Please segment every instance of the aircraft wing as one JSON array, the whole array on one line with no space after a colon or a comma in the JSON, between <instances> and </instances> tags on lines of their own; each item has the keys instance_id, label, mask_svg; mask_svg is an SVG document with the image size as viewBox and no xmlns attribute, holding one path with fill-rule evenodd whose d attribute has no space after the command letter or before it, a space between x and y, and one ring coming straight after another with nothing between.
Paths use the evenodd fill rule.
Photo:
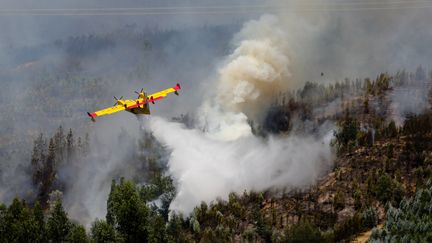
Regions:
<instances>
[{"instance_id":1,"label":"aircraft wing","mask_svg":"<svg viewBox=\"0 0 432 243\"><path fill-rule=\"evenodd\" d=\"M87 114L91 117L92 121L95 121L95 117L100 116L107 115L121 111L125 110L126 108L134 104L135 104L135 102L131 100L126 100L125 103L125 105L117 105L100 110L92 113L87 112L89 113Z\"/></svg>"},{"instance_id":2,"label":"aircraft wing","mask_svg":"<svg viewBox=\"0 0 432 243\"><path fill-rule=\"evenodd\" d=\"M177 85L173 87L163 90L153 94L147 96L148 102L150 102L155 103L153 102L164 98L170 93L174 93L173 92L177 95L178 95L178 90L180 90L181 89L180 84L177 83Z\"/></svg>"},{"instance_id":3,"label":"aircraft wing","mask_svg":"<svg viewBox=\"0 0 432 243\"><path fill-rule=\"evenodd\" d=\"M94 122L95 118L95 117L100 116L106 115L114 113L125 110L125 106L121 105L118 105L111 107L97 111L92 113L88 113L88 114Z\"/></svg>"}]
</instances>

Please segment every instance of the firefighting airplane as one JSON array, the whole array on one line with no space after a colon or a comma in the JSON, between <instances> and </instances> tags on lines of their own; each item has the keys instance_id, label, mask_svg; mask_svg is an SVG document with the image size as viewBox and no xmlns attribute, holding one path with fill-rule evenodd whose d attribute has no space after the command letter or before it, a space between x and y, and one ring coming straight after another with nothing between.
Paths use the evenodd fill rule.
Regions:
<instances>
[{"instance_id":1,"label":"firefighting airplane","mask_svg":"<svg viewBox=\"0 0 432 243\"><path fill-rule=\"evenodd\" d=\"M114 96L116 103L114 106L104 109L92 113L88 112L88 114L93 122L95 122L95 117L106 115L114 113L125 110L132 113L137 114L144 114L149 115L150 113L149 102L155 104L155 101L165 98L168 94L173 92L177 95L179 95L177 91L181 89L180 84L177 83L176 86L160 91L150 95L146 95L142 88L140 92L135 91L138 95L138 99L134 100L123 100L121 96L119 100Z\"/></svg>"}]
</instances>

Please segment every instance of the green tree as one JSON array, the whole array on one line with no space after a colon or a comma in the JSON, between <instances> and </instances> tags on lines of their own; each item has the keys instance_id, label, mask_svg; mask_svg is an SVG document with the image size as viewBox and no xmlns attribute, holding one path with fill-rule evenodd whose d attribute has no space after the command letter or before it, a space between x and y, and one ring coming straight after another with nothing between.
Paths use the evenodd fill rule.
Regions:
<instances>
[{"instance_id":1,"label":"green tree","mask_svg":"<svg viewBox=\"0 0 432 243\"><path fill-rule=\"evenodd\" d=\"M183 229L185 224L186 225L187 224L184 220L182 216L174 213L171 217L171 218L168 222L166 227L167 237L167 242L186 242L188 241L186 235L185 237L185 232Z\"/></svg>"},{"instance_id":2,"label":"green tree","mask_svg":"<svg viewBox=\"0 0 432 243\"><path fill-rule=\"evenodd\" d=\"M370 98L366 97L363 103L363 111L365 114L369 114L370 109L369 108L369 99Z\"/></svg>"},{"instance_id":3,"label":"green tree","mask_svg":"<svg viewBox=\"0 0 432 243\"><path fill-rule=\"evenodd\" d=\"M253 212L253 216L254 220L256 223L257 232L262 239L266 242L271 242L271 229L270 225L263 216L261 212L258 210L257 210Z\"/></svg>"},{"instance_id":4,"label":"green tree","mask_svg":"<svg viewBox=\"0 0 432 243\"><path fill-rule=\"evenodd\" d=\"M376 191L375 193L377 197L381 202L385 203L390 200L391 200L392 196L392 181L391 177L387 174L383 174L378 178Z\"/></svg>"},{"instance_id":5,"label":"green tree","mask_svg":"<svg viewBox=\"0 0 432 243\"><path fill-rule=\"evenodd\" d=\"M383 203L391 202L395 203L399 203L400 199L401 200L404 193L401 184L396 181L395 181L386 173L384 173L378 178L376 186L373 188L375 189L374 194L378 200L379 200Z\"/></svg>"},{"instance_id":6,"label":"green tree","mask_svg":"<svg viewBox=\"0 0 432 243\"><path fill-rule=\"evenodd\" d=\"M153 209L151 214L149 218L148 231L148 242L167 242L168 240L166 230L166 224L164 219L163 216L158 213L156 208L154 209Z\"/></svg>"},{"instance_id":7,"label":"green tree","mask_svg":"<svg viewBox=\"0 0 432 243\"><path fill-rule=\"evenodd\" d=\"M317 242L323 242L323 237L322 239L321 233L317 227L305 220L301 220L301 221L289 228L285 234L285 238L284 242L291 243L297 243L308 242L312 243Z\"/></svg>"},{"instance_id":8,"label":"green tree","mask_svg":"<svg viewBox=\"0 0 432 243\"><path fill-rule=\"evenodd\" d=\"M426 187L417 191L414 197L402 200L397 208L391 206L387 211L386 222L382 229L374 229L369 240L371 242L432 242L432 212L431 208L432 192L432 185L429 181Z\"/></svg>"},{"instance_id":9,"label":"green tree","mask_svg":"<svg viewBox=\"0 0 432 243\"><path fill-rule=\"evenodd\" d=\"M363 230L361 217L357 212L354 216L347 220L341 223L336 225L334 229L334 238L336 242L343 241L341 240L346 240L347 238L351 237L357 233L361 232Z\"/></svg>"},{"instance_id":10,"label":"green tree","mask_svg":"<svg viewBox=\"0 0 432 243\"><path fill-rule=\"evenodd\" d=\"M333 201L334 206L336 210L339 210L343 208L345 204L345 198L343 192L339 189L338 189L335 194Z\"/></svg>"},{"instance_id":11,"label":"green tree","mask_svg":"<svg viewBox=\"0 0 432 243\"><path fill-rule=\"evenodd\" d=\"M389 86L391 78L388 74L382 73L377 77L377 78L375 82L375 86L376 85L378 89L378 93L381 94L385 92L385 91L389 89Z\"/></svg>"},{"instance_id":12,"label":"green tree","mask_svg":"<svg viewBox=\"0 0 432 243\"><path fill-rule=\"evenodd\" d=\"M69 232L66 237L66 241L70 243L84 243L89 242L89 240L84 227L81 225L72 223L70 228Z\"/></svg>"},{"instance_id":13,"label":"green tree","mask_svg":"<svg viewBox=\"0 0 432 243\"><path fill-rule=\"evenodd\" d=\"M388 136L391 137L396 137L398 135L398 131L395 123L393 120L389 123L388 128Z\"/></svg>"},{"instance_id":14,"label":"green tree","mask_svg":"<svg viewBox=\"0 0 432 243\"><path fill-rule=\"evenodd\" d=\"M361 216L362 218L362 226L369 229L375 227L378 223L378 215L375 209L371 207L370 207L364 211Z\"/></svg>"},{"instance_id":15,"label":"green tree","mask_svg":"<svg viewBox=\"0 0 432 243\"><path fill-rule=\"evenodd\" d=\"M53 211L48 219L47 224L47 229L48 239L53 242L65 242L71 228L71 223L70 223L66 213L63 208L62 205L61 201L57 201L53 210Z\"/></svg>"},{"instance_id":16,"label":"green tree","mask_svg":"<svg viewBox=\"0 0 432 243\"><path fill-rule=\"evenodd\" d=\"M24 242L26 235L25 237L24 221L26 220L25 217L24 206L18 198L15 198L12 203L7 210L5 217L4 224L5 230L4 230L6 242Z\"/></svg>"},{"instance_id":17,"label":"green tree","mask_svg":"<svg viewBox=\"0 0 432 243\"><path fill-rule=\"evenodd\" d=\"M4 214L2 230L3 232L1 237L4 242L42 242L40 235L41 235L38 230L38 226L36 221L32 210L27 207L25 203L20 201L19 199L15 198L12 203L7 210L2 212L6 214Z\"/></svg>"},{"instance_id":18,"label":"green tree","mask_svg":"<svg viewBox=\"0 0 432 243\"><path fill-rule=\"evenodd\" d=\"M40 203L38 202L36 202L34 207L33 209L33 213L35 221L35 225L38 237L39 238L35 241L38 242L46 242L46 228L44 219L44 215L43 210Z\"/></svg>"},{"instance_id":19,"label":"green tree","mask_svg":"<svg viewBox=\"0 0 432 243\"><path fill-rule=\"evenodd\" d=\"M45 162L46 158L46 142L44 138L42 132L34 142L33 151L31 156L32 178L33 184L37 186L40 182L41 184L42 176L42 168Z\"/></svg>"},{"instance_id":20,"label":"green tree","mask_svg":"<svg viewBox=\"0 0 432 243\"><path fill-rule=\"evenodd\" d=\"M69 162L69 164L72 160L74 155L75 145L74 138L73 134L72 129L70 129L66 137L66 152L67 162Z\"/></svg>"},{"instance_id":21,"label":"green tree","mask_svg":"<svg viewBox=\"0 0 432 243\"><path fill-rule=\"evenodd\" d=\"M6 205L2 204L0 204L0 242L6 242L7 240L6 236L7 232L6 221L7 209Z\"/></svg>"},{"instance_id":22,"label":"green tree","mask_svg":"<svg viewBox=\"0 0 432 243\"><path fill-rule=\"evenodd\" d=\"M362 191L358 189L355 189L353 195L354 202L354 206L356 210L360 209L362 206L362 197L363 199Z\"/></svg>"},{"instance_id":23,"label":"green tree","mask_svg":"<svg viewBox=\"0 0 432 243\"><path fill-rule=\"evenodd\" d=\"M104 220L99 220L97 219L93 224L91 230L91 234L92 240L96 243L114 243L119 241L115 230L113 226L109 224Z\"/></svg>"},{"instance_id":24,"label":"green tree","mask_svg":"<svg viewBox=\"0 0 432 243\"><path fill-rule=\"evenodd\" d=\"M48 150L48 154L45 161L44 162L43 167L41 171L41 177L42 175L41 182L39 187L39 191L38 200L45 206L49 197L49 194L52 188L53 181L55 180L56 168L56 146L53 139L51 137L49 144Z\"/></svg>"},{"instance_id":25,"label":"green tree","mask_svg":"<svg viewBox=\"0 0 432 243\"><path fill-rule=\"evenodd\" d=\"M62 126L59 126L59 127L53 137L55 148L57 161L59 162L63 162L64 157L64 153L66 145L65 142L65 138L64 131Z\"/></svg>"},{"instance_id":26,"label":"green tree","mask_svg":"<svg viewBox=\"0 0 432 243\"><path fill-rule=\"evenodd\" d=\"M116 228L123 238L128 242L135 242L142 241L148 238L148 208L145 201L141 200L138 189L133 182L121 180L119 184L114 186L109 196L108 207L107 221Z\"/></svg>"},{"instance_id":27,"label":"green tree","mask_svg":"<svg viewBox=\"0 0 432 243\"><path fill-rule=\"evenodd\" d=\"M113 199L115 190L117 185L115 180L113 179L111 183L110 193L109 194L107 202L107 207L106 222L111 225L113 226L115 225L114 210L114 201Z\"/></svg>"},{"instance_id":28,"label":"green tree","mask_svg":"<svg viewBox=\"0 0 432 243\"><path fill-rule=\"evenodd\" d=\"M352 143L356 143L357 135L360 128L359 122L354 118L350 117L349 112L347 111L345 116L342 120L338 122L339 130L334 132L334 135L336 139L336 142L339 147L339 149L343 149L347 148L350 142Z\"/></svg>"}]
</instances>

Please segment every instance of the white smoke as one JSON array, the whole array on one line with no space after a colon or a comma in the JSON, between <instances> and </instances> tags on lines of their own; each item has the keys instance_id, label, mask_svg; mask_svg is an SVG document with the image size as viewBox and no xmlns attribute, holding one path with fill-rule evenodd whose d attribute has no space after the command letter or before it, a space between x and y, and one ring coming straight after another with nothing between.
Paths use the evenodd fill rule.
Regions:
<instances>
[{"instance_id":1,"label":"white smoke","mask_svg":"<svg viewBox=\"0 0 432 243\"><path fill-rule=\"evenodd\" d=\"M319 137L309 136L270 137L266 140L253 136L247 119L260 120L275 95L287 88L297 85L290 80L289 63L289 50L286 40L286 33L278 25L278 18L271 16L264 16L258 20L247 23L242 30L234 39L235 49L220 69L214 91L198 110L200 123L198 129L187 129L179 124L156 117L151 118L150 128L157 139L173 150L169 162L169 172L177 183L178 193L170 208L187 214L202 201L209 202L219 197L226 198L230 192L240 193L245 190L255 190L259 191L276 188L284 188L303 187L315 182L329 167L332 155L329 145L329 129L326 136Z\"/></svg>"},{"instance_id":2,"label":"white smoke","mask_svg":"<svg viewBox=\"0 0 432 243\"><path fill-rule=\"evenodd\" d=\"M260 191L275 188L284 188L303 187L315 182L329 167L332 155L328 143L328 137L320 139L311 136L305 137L291 136L287 138L277 138L273 137L266 141L253 136L241 138L231 141L224 141L216 140L197 130L186 129L179 124L173 123L157 117L152 117L151 128L156 137L171 148L172 152L169 164L169 172L177 183L178 194L171 205L171 209L188 214L202 201L209 202L219 197L226 198L230 192L240 193L246 190L253 190Z\"/></svg>"}]
</instances>

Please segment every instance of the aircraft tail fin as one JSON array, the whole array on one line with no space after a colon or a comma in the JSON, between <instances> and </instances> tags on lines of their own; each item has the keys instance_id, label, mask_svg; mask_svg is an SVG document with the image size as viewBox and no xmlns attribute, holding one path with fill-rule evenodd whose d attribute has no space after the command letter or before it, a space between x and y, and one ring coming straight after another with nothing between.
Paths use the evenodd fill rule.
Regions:
<instances>
[{"instance_id":1,"label":"aircraft tail fin","mask_svg":"<svg viewBox=\"0 0 432 243\"><path fill-rule=\"evenodd\" d=\"M94 119L95 115L88 112L87 113L89 117L90 115L91 120L94 122L96 122L95 117Z\"/></svg>"},{"instance_id":2,"label":"aircraft tail fin","mask_svg":"<svg viewBox=\"0 0 432 243\"><path fill-rule=\"evenodd\" d=\"M181 88L180 84L178 82L175 87L174 86L175 92L174 91L175 95L179 96L177 95L179 95L178 90L182 89Z\"/></svg>"}]
</instances>

